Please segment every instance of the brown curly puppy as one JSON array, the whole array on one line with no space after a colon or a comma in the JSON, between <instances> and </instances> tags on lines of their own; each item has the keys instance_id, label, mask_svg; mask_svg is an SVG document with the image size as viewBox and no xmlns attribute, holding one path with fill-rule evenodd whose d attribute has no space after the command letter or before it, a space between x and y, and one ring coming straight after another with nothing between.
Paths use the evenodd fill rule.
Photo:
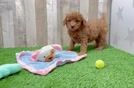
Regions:
<instances>
[{"instance_id":1,"label":"brown curly puppy","mask_svg":"<svg viewBox=\"0 0 134 88\"><path fill-rule=\"evenodd\" d=\"M72 50L74 47L76 43L80 43L81 45L80 51L79 55L85 54L87 51L88 42L90 42L95 40L96 43L95 47L98 49L103 49L105 47L106 41L107 29L107 25L104 15L102 18L95 20L94 20L87 22L79 12L72 12L68 14L67 15L64 20L64 24L65 24L68 30L68 33L71 39L70 43L69 50Z\"/></svg>"}]
</instances>

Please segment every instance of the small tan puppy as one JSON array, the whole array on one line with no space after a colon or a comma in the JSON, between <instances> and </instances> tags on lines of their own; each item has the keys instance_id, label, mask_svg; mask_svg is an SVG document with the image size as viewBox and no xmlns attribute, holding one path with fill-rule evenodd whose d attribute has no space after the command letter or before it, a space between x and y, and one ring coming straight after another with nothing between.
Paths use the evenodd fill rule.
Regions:
<instances>
[{"instance_id":1,"label":"small tan puppy","mask_svg":"<svg viewBox=\"0 0 134 88\"><path fill-rule=\"evenodd\" d=\"M80 55L87 53L88 42L95 41L96 43L95 47L98 49L103 49L105 47L106 41L107 29L107 24L105 18L106 17L99 18L101 19L94 20L87 22L79 12L72 12L68 14L67 15L64 20L64 24L65 24L68 30L68 33L71 39L70 43L69 50L72 50L74 47L76 43L82 44L81 45L79 56Z\"/></svg>"}]
</instances>

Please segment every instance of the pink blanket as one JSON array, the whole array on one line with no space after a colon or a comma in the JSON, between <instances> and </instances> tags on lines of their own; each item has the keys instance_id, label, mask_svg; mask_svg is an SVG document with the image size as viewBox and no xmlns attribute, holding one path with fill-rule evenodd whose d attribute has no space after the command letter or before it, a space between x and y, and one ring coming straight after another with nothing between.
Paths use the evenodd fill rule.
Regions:
<instances>
[{"instance_id":1,"label":"pink blanket","mask_svg":"<svg viewBox=\"0 0 134 88\"><path fill-rule=\"evenodd\" d=\"M24 51L17 53L16 52L16 57L17 61L22 67L23 68L29 71L30 72L35 73L33 74L46 75L55 68L60 65L66 64L68 62L74 62L78 61L83 58L87 56L86 54L79 56L78 55L76 52L70 51L63 51L61 46L57 44L53 44L52 46L57 50L56 52L57 56L53 61L49 62L34 61L31 59L32 53L35 51Z\"/></svg>"}]
</instances>

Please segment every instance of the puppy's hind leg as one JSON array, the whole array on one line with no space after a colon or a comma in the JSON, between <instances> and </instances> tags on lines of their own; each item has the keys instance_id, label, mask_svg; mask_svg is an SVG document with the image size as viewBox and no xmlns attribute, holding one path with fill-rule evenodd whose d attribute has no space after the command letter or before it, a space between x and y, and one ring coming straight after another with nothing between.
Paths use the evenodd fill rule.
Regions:
<instances>
[{"instance_id":1,"label":"puppy's hind leg","mask_svg":"<svg viewBox=\"0 0 134 88\"><path fill-rule=\"evenodd\" d=\"M105 48L106 44L106 36L105 35L101 35L103 36L99 36L95 41L96 41L96 48L97 50L101 50Z\"/></svg>"}]
</instances>

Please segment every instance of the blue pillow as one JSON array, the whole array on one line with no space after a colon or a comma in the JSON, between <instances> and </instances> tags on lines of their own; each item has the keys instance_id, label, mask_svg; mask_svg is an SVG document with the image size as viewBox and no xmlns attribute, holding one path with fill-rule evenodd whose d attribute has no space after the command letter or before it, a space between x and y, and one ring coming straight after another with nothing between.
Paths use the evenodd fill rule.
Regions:
<instances>
[{"instance_id":1,"label":"blue pillow","mask_svg":"<svg viewBox=\"0 0 134 88\"><path fill-rule=\"evenodd\" d=\"M20 65L16 63L14 64L6 64L0 67L3 67L9 70L10 71L10 75L11 74L15 73L21 70L22 69Z\"/></svg>"},{"instance_id":2,"label":"blue pillow","mask_svg":"<svg viewBox=\"0 0 134 88\"><path fill-rule=\"evenodd\" d=\"M15 63L16 64L5 64L0 66L0 79L9 75L17 72L21 70L22 69L20 65Z\"/></svg>"},{"instance_id":3,"label":"blue pillow","mask_svg":"<svg viewBox=\"0 0 134 88\"><path fill-rule=\"evenodd\" d=\"M3 76L0 72L0 80Z\"/></svg>"},{"instance_id":4,"label":"blue pillow","mask_svg":"<svg viewBox=\"0 0 134 88\"><path fill-rule=\"evenodd\" d=\"M9 75L10 73L11 72L7 69L2 67L0 67L0 72L1 78Z\"/></svg>"}]
</instances>

